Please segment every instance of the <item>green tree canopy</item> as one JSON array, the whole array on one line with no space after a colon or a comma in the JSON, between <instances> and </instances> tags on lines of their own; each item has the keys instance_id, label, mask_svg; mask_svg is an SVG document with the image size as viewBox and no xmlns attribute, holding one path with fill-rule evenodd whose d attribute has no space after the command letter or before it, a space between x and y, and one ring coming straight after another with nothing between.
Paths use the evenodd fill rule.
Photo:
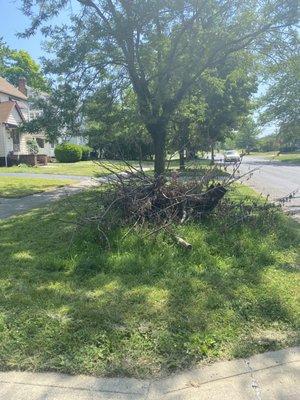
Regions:
<instances>
[{"instance_id":1,"label":"green tree canopy","mask_svg":"<svg viewBox=\"0 0 300 400\"><path fill-rule=\"evenodd\" d=\"M275 123L278 127L278 138L282 147L293 148L297 142L300 142L300 99L299 95L300 91L300 58L296 48L293 54L289 58L274 66L270 76L270 84L266 93L262 98L262 102L263 110L261 114L260 120L262 124Z\"/></svg>"},{"instance_id":2,"label":"green tree canopy","mask_svg":"<svg viewBox=\"0 0 300 400\"><path fill-rule=\"evenodd\" d=\"M23 50L14 50L9 48L0 37L0 75L9 81L12 85L18 86L19 78L21 77L25 77L29 86L37 90L45 91L49 90L49 88L46 80L41 72L40 67L32 58L29 53Z\"/></svg>"},{"instance_id":3,"label":"green tree canopy","mask_svg":"<svg viewBox=\"0 0 300 400\"><path fill-rule=\"evenodd\" d=\"M100 89L89 98L87 100L84 107L85 133L89 140L89 144L95 149L99 150L101 156L108 158L145 159L153 154L153 150L151 145L151 141L142 122L138 112L135 95L131 89L124 90L121 96L113 91L113 87L109 84Z\"/></svg>"},{"instance_id":4,"label":"green tree canopy","mask_svg":"<svg viewBox=\"0 0 300 400\"><path fill-rule=\"evenodd\" d=\"M41 114L37 118L24 123L22 125L19 130L32 133L37 133L41 131L45 132L49 141L54 142L59 137L66 139L72 136L77 136L82 134L82 121L83 117L82 110L82 103L77 93L71 85L67 84L59 84L57 87L52 89L48 96L38 96L32 100L32 105L34 109L41 110Z\"/></svg>"},{"instance_id":5,"label":"green tree canopy","mask_svg":"<svg viewBox=\"0 0 300 400\"><path fill-rule=\"evenodd\" d=\"M182 102L199 84L205 72L225 63L230 55L246 49L254 54L270 54L289 38L289 27L297 21L297 1L263 0L183 0L153 0L149 1L127 0L77 0L81 8L72 18L69 26L52 27L50 21L67 5L69 1L35 0L23 0L23 11L32 21L31 25L23 35L30 35L43 25L43 31L52 41L49 46L49 51L53 51L58 57L45 63L49 72L63 75L68 81L72 80L77 88L83 91L95 89L103 80L107 71L114 75L114 82L117 86L122 81L127 81L131 86L136 96L139 110L143 123L153 140L155 156L155 170L158 175L164 172L166 139L170 120Z\"/></svg>"},{"instance_id":6,"label":"green tree canopy","mask_svg":"<svg viewBox=\"0 0 300 400\"><path fill-rule=\"evenodd\" d=\"M254 120L253 116L250 114L241 119L240 124L233 138L233 142L235 147L239 149L246 150L244 151L249 152L257 147L259 134L261 133L257 123Z\"/></svg>"}]
</instances>

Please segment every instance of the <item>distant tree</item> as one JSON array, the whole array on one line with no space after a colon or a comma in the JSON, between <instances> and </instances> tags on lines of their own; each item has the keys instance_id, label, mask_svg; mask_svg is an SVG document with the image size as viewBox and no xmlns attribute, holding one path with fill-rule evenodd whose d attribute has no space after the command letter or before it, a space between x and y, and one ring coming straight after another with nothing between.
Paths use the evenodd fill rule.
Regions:
<instances>
[{"instance_id":1,"label":"distant tree","mask_svg":"<svg viewBox=\"0 0 300 400\"><path fill-rule=\"evenodd\" d=\"M262 98L262 103L263 109L260 118L261 124L275 123L278 127L278 140L281 144L281 148L287 150L293 150L300 141L300 99L299 95L300 91L300 58L295 47L293 55L286 60L274 66L270 71L270 82L269 87L266 93Z\"/></svg>"},{"instance_id":2,"label":"distant tree","mask_svg":"<svg viewBox=\"0 0 300 400\"><path fill-rule=\"evenodd\" d=\"M175 150L179 152L180 170L185 170L185 158L192 158L196 153L199 147L199 133L197 128L204 118L206 104L203 96L199 90L197 93L194 93L188 97L183 101L178 109L173 116L169 128L171 132L169 136L170 138L169 148L171 152Z\"/></svg>"},{"instance_id":3,"label":"distant tree","mask_svg":"<svg viewBox=\"0 0 300 400\"><path fill-rule=\"evenodd\" d=\"M170 1L161 0L145 1L113 0L76 0L82 7L72 19L70 28L66 25L55 28L46 24L67 5L69 1L35 0L22 0L24 14L31 18L32 24L23 35L30 35L43 25L43 32L52 40L49 49L55 51L57 58L46 63L49 72L64 76L81 90L94 89L103 81L104 72L113 73L116 85L125 80L130 84L136 96L139 112L144 125L153 141L155 156L155 174L165 173L165 155L168 126L172 117L182 102L198 85L204 72L224 63L230 55L245 49L256 54L261 51L270 54L284 42L288 41L289 27L297 21L297 12L298 2L294 0L283 1L277 0L218 0L208 1L204 0Z\"/></svg>"},{"instance_id":4,"label":"distant tree","mask_svg":"<svg viewBox=\"0 0 300 400\"><path fill-rule=\"evenodd\" d=\"M38 96L32 100L32 105L34 109L40 110L40 115L36 118L28 122L23 123L20 128L21 131L32 133L44 132L50 142L55 142L60 137L64 140L74 136L82 135L82 105L78 96L78 93L73 89L71 85L63 84L52 90L48 96Z\"/></svg>"},{"instance_id":5,"label":"distant tree","mask_svg":"<svg viewBox=\"0 0 300 400\"><path fill-rule=\"evenodd\" d=\"M18 86L19 78L21 77L25 77L29 86L35 89L43 91L48 91L49 89L48 83L41 72L39 65L33 60L29 53L23 50L14 50L9 48L0 37L0 75L9 81L12 85Z\"/></svg>"},{"instance_id":6,"label":"distant tree","mask_svg":"<svg viewBox=\"0 0 300 400\"><path fill-rule=\"evenodd\" d=\"M135 95L131 90L127 89L121 97L113 91L112 85L108 85L101 88L86 101L84 109L85 127L85 134L88 139L90 145L97 150L102 157L110 158L145 159L150 157L153 153L153 146L138 113Z\"/></svg>"},{"instance_id":7,"label":"distant tree","mask_svg":"<svg viewBox=\"0 0 300 400\"><path fill-rule=\"evenodd\" d=\"M259 128L257 124L254 120L252 115L248 115L241 119L239 126L235 134L233 139L234 147L244 150L248 155L250 151L257 147L258 139L259 134L261 133Z\"/></svg>"},{"instance_id":8,"label":"distant tree","mask_svg":"<svg viewBox=\"0 0 300 400\"><path fill-rule=\"evenodd\" d=\"M280 143L279 142L277 133L273 133L275 134L271 134L258 139L258 143L257 143L259 151L265 152L272 151L279 151L280 147Z\"/></svg>"},{"instance_id":9,"label":"distant tree","mask_svg":"<svg viewBox=\"0 0 300 400\"><path fill-rule=\"evenodd\" d=\"M204 119L198 126L199 134L202 138L200 143L204 144L205 149L209 148L211 152L211 156L212 164L214 161L214 153L217 142L222 142L236 130L245 116L251 111L251 97L257 90L256 76L253 59L246 54L234 54L224 65L220 66L217 72L207 77L203 82L201 88L205 98L205 108Z\"/></svg>"},{"instance_id":10,"label":"distant tree","mask_svg":"<svg viewBox=\"0 0 300 400\"><path fill-rule=\"evenodd\" d=\"M232 135L233 129L236 129L245 116L251 108L251 96L257 91L257 76L254 59L245 53L241 53L229 56L227 62L210 71L206 71L202 76L200 85L193 93L183 101L181 105L172 118L173 123L171 126L175 132L175 143L179 152L181 169L184 169L184 151L188 156L194 156L198 150L211 151L212 163L214 160L214 150L218 142L223 142L228 135Z\"/></svg>"}]
</instances>

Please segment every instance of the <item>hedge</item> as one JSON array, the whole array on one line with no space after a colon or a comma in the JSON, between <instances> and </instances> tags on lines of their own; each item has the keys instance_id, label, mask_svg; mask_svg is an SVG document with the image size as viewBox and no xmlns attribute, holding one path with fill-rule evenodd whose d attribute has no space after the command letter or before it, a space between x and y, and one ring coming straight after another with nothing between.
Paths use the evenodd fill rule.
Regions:
<instances>
[{"instance_id":1,"label":"hedge","mask_svg":"<svg viewBox=\"0 0 300 400\"><path fill-rule=\"evenodd\" d=\"M54 151L56 159L60 162L71 163L80 161L82 158L83 151L82 150L82 146L76 145L77 144L65 143L61 143L63 144L59 144L56 146Z\"/></svg>"}]
</instances>

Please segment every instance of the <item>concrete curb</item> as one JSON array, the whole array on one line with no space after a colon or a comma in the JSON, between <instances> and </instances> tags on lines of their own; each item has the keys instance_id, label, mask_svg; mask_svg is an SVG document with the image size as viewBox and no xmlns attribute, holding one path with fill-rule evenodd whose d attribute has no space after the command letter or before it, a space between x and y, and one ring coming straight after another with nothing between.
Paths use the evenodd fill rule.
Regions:
<instances>
[{"instance_id":1,"label":"concrete curb","mask_svg":"<svg viewBox=\"0 0 300 400\"><path fill-rule=\"evenodd\" d=\"M12 372L0 372L0 400L138 400L290 400L300 399L300 347L288 349L256 355L247 359L240 359L229 361L223 361L210 365L173 375L164 379L152 380L140 380L128 378L100 378L85 376L72 376L64 374L52 373Z\"/></svg>"}]
</instances>

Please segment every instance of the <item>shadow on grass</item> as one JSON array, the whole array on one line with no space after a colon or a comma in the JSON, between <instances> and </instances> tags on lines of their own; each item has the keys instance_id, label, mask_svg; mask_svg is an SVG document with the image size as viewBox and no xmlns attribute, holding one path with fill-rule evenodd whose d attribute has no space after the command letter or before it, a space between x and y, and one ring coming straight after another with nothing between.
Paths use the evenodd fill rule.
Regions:
<instances>
[{"instance_id":1,"label":"shadow on grass","mask_svg":"<svg viewBox=\"0 0 300 400\"><path fill-rule=\"evenodd\" d=\"M141 377L149 374L156 375L192 365L204 359L230 357L276 348L293 343L296 326L297 303L295 298L297 271L294 267L297 247L296 226L291 227L282 216L270 230L261 227L239 226L224 234L220 234L221 221L208 221L201 225L191 224L180 228L180 232L194 245L193 251L187 253L178 248L161 233L154 239L143 239L140 233L132 233L120 244L121 229L112 233L112 248L110 252L101 247L90 227L74 233L74 219L87 205L90 210L96 202L97 191L78 195L75 208L61 201L55 207L33 211L23 216L6 220L0 223L0 311L0 367L7 369L49 370L100 375L127 375ZM274 340L261 342L261 337L267 330L273 332Z\"/></svg>"}]
</instances>

